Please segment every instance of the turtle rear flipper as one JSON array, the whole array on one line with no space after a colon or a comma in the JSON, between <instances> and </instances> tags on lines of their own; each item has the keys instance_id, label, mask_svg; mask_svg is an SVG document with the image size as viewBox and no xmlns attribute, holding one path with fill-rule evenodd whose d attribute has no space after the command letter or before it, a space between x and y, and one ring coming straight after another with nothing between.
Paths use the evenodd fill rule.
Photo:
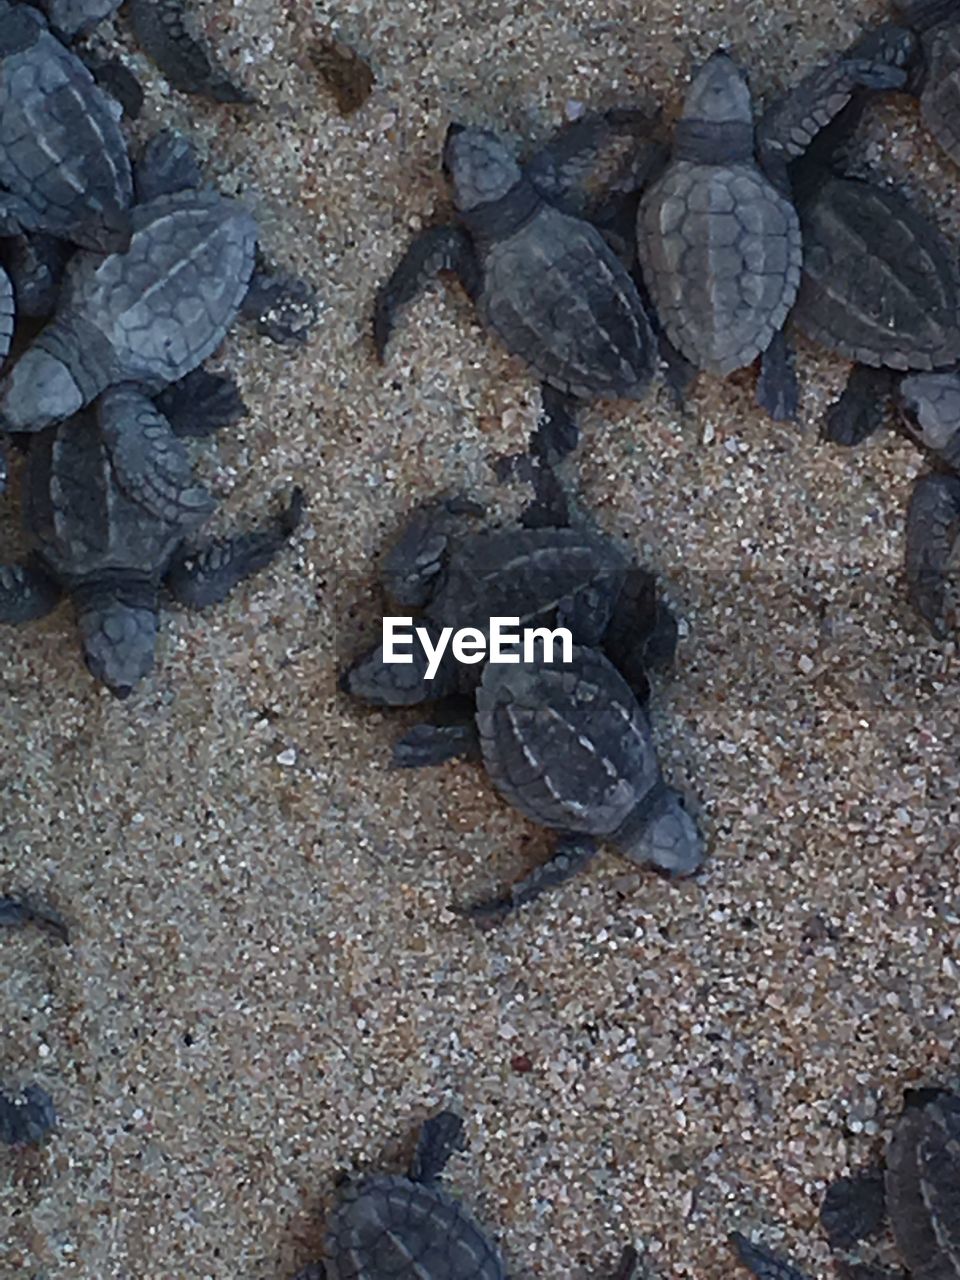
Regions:
<instances>
[{"instance_id":1,"label":"turtle rear flipper","mask_svg":"<svg viewBox=\"0 0 960 1280\"><path fill-rule=\"evenodd\" d=\"M452 1155L465 1149L464 1123L460 1116L449 1110L443 1110L426 1121L421 1128L415 1153L409 1171L409 1176L412 1181L429 1184L438 1180Z\"/></svg>"},{"instance_id":2,"label":"turtle rear flipper","mask_svg":"<svg viewBox=\"0 0 960 1280\"><path fill-rule=\"evenodd\" d=\"M521 906L533 901L545 892L566 882L581 872L598 852L599 846L592 837L579 835L568 835L560 838L550 859L514 884L506 894L498 898L479 902L466 909L466 914L475 919L499 919Z\"/></svg>"},{"instance_id":3,"label":"turtle rear flipper","mask_svg":"<svg viewBox=\"0 0 960 1280\"><path fill-rule=\"evenodd\" d=\"M898 376L893 370L856 364L840 397L827 411L821 429L821 440L848 447L858 446L882 427L889 399L897 384Z\"/></svg>"}]
</instances>

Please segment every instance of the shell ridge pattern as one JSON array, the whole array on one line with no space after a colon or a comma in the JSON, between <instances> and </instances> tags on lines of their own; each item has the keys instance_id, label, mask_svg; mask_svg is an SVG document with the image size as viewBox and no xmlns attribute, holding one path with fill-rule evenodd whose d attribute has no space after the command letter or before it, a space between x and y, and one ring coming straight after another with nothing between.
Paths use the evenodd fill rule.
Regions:
<instances>
[{"instance_id":1,"label":"shell ridge pattern","mask_svg":"<svg viewBox=\"0 0 960 1280\"><path fill-rule=\"evenodd\" d=\"M870 364L887 363L896 366L925 367L946 363L960 353L960 333L956 332L957 280L951 264L942 262L937 244L921 231L921 224L900 220L896 241L891 234L879 241L861 228L864 200L874 205L873 216L893 217L879 192L858 187L856 197L842 186L834 187L839 205L833 200L819 202L808 230L809 245L805 265L807 284L800 325L840 352ZM869 291L852 289L846 274L833 269L838 260L854 261L869 257L882 277L878 286ZM917 330L917 336L911 339L909 356L885 349L898 330ZM846 340L824 311L824 300L843 316L844 330L859 324L860 331ZM920 280L927 294L936 291L935 299L918 301L912 282L914 277ZM861 220L853 221L852 210L844 211L848 199L859 200ZM949 317L955 332L945 334L939 316ZM824 242L832 246L828 252L821 248Z\"/></svg>"},{"instance_id":2,"label":"shell ridge pattern","mask_svg":"<svg viewBox=\"0 0 960 1280\"><path fill-rule=\"evenodd\" d=\"M489 275L483 297L484 318L510 349L521 355L544 380L587 399L604 393L634 390L639 378L623 352L624 344L613 329L628 324L627 342L641 352L649 340L643 332L638 315L622 302L622 291L635 289L628 275L617 271L618 261L596 229L547 205L525 229L492 249L487 260ZM536 312L515 304L516 279L537 279ZM608 315L598 308L596 300L602 296L610 301ZM589 290L584 290L584 273L589 281Z\"/></svg>"}]
</instances>

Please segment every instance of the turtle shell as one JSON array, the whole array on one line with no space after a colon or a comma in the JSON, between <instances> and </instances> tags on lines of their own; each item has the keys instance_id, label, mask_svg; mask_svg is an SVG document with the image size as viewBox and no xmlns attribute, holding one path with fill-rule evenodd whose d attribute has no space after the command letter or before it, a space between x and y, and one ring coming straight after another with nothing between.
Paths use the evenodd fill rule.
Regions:
<instances>
[{"instance_id":1,"label":"turtle shell","mask_svg":"<svg viewBox=\"0 0 960 1280\"><path fill-rule=\"evenodd\" d=\"M592 590L598 612L605 602L611 611L627 572L625 560L612 542L602 536L570 528L482 531L458 540L427 610L429 617L440 626L485 628L490 617L519 617L521 628L551 621L563 599Z\"/></svg>"},{"instance_id":2,"label":"turtle shell","mask_svg":"<svg viewBox=\"0 0 960 1280\"><path fill-rule=\"evenodd\" d=\"M132 174L127 145L118 121L119 108L103 93L84 64L51 33L36 12L22 5L0 14L0 185L24 202L37 227L88 248L104 252L122 248L129 237L128 211L132 200Z\"/></svg>"},{"instance_id":3,"label":"turtle shell","mask_svg":"<svg viewBox=\"0 0 960 1280\"><path fill-rule=\"evenodd\" d=\"M672 343L698 368L723 375L750 363L767 348L784 323L798 289L802 257L800 229L796 211L752 161L723 165L712 165L676 159L642 199L638 213L638 251L644 279L661 322Z\"/></svg>"},{"instance_id":4,"label":"turtle shell","mask_svg":"<svg viewBox=\"0 0 960 1280\"><path fill-rule=\"evenodd\" d=\"M188 530L197 527L210 510L199 509L196 518L162 518L128 495L118 482L109 448L97 423L89 414L67 421L37 437L30 450L24 518L29 533L46 567L68 588L86 581L132 575L156 583Z\"/></svg>"},{"instance_id":5,"label":"turtle shell","mask_svg":"<svg viewBox=\"0 0 960 1280\"><path fill-rule=\"evenodd\" d=\"M379 1175L348 1186L329 1221L325 1242L325 1262L329 1280L468 1280L506 1280L506 1271L497 1249L465 1209L436 1185L419 1183L401 1176Z\"/></svg>"},{"instance_id":6,"label":"turtle shell","mask_svg":"<svg viewBox=\"0 0 960 1280\"><path fill-rule=\"evenodd\" d=\"M960 1095L938 1090L924 1090L909 1098L888 1145L885 1182L887 1206L897 1244L913 1280L956 1280L960 1275Z\"/></svg>"},{"instance_id":7,"label":"turtle shell","mask_svg":"<svg viewBox=\"0 0 960 1280\"><path fill-rule=\"evenodd\" d=\"M574 645L570 663L487 664L477 696L477 720L484 762L492 782L505 799L534 821L561 831L610 836L620 830L661 777L648 718L615 666L599 651Z\"/></svg>"},{"instance_id":8,"label":"turtle shell","mask_svg":"<svg viewBox=\"0 0 960 1280\"><path fill-rule=\"evenodd\" d=\"M112 383L130 379L156 388L177 381L198 366L220 345L246 294L254 266L257 230L253 217L238 203L211 192L183 191L156 199L133 210L134 233L128 252L100 258L85 254L72 262L65 286L65 301L54 322L58 335L67 331L77 345L89 341L88 329L95 331L111 354L113 369L105 372Z\"/></svg>"},{"instance_id":9,"label":"turtle shell","mask_svg":"<svg viewBox=\"0 0 960 1280\"><path fill-rule=\"evenodd\" d=\"M482 316L511 352L526 361L542 380L566 393L585 399L603 397L641 399L648 387L655 368L655 341L640 295L626 268L594 226L543 203L513 232L484 246L483 282L478 304Z\"/></svg>"},{"instance_id":10,"label":"turtle shell","mask_svg":"<svg viewBox=\"0 0 960 1280\"><path fill-rule=\"evenodd\" d=\"M839 355L869 366L927 370L950 365L960 357L957 275L951 249L935 227L894 191L851 178L827 177L801 211L804 246L804 269L793 317L798 329Z\"/></svg>"},{"instance_id":11,"label":"turtle shell","mask_svg":"<svg viewBox=\"0 0 960 1280\"><path fill-rule=\"evenodd\" d=\"M938 143L956 164L960 164L960 20L937 27L925 37L924 44L927 72L921 100L921 112L925 123Z\"/></svg>"}]
</instances>

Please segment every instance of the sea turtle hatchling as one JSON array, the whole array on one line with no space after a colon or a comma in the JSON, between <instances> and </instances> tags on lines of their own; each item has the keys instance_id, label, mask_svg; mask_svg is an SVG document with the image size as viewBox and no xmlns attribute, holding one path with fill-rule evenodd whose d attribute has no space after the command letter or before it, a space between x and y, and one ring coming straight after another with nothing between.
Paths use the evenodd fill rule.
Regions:
<instances>
[{"instance_id":1,"label":"sea turtle hatchling","mask_svg":"<svg viewBox=\"0 0 960 1280\"><path fill-rule=\"evenodd\" d=\"M648 696L647 670L670 665L676 645L677 625L658 593L653 573L631 562L613 538L582 524L572 525L565 504L552 503L545 520L527 528L533 507L524 512L519 526L469 532L459 526L462 517L481 514L477 505L461 499L437 499L418 507L385 557L379 574L385 592L395 608L423 610L418 620L435 645L445 629L477 628L488 634L491 617L517 618L519 628L566 625L576 640L603 645L641 698ZM342 680L345 691L374 706L410 706L462 694L473 695L481 676L480 665L461 665L447 648L433 679L426 680L428 657L422 644L415 642L409 664L387 663L380 643L350 665ZM421 731L414 742L405 737L396 745L395 763L436 764L445 758L444 740L459 754L458 726L450 724L429 737Z\"/></svg>"},{"instance_id":2,"label":"sea turtle hatchling","mask_svg":"<svg viewBox=\"0 0 960 1280\"><path fill-rule=\"evenodd\" d=\"M881 61L842 59L816 70L769 111L756 129L750 92L743 72L726 52L719 50L694 75L675 134L669 165L641 196L637 217L637 250L643 278L666 336L693 368L724 376L764 355L760 400L777 417L793 417L796 409L792 370L780 332L799 288L803 249L799 219L789 196L785 165L804 151L818 131L845 106L858 85L885 88L903 83L904 72Z\"/></svg>"},{"instance_id":3,"label":"sea turtle hatchling","mask_svg":"<svg viewBox=\"0 0 960 1280\"><path fill-rule=\"evenodd\" d=\"M0 567L0 622L21 623L48 614L65 593L74 601L87 667L118 697L125 698L153 667L162 585L179 602L198 609L220 602L247 576L268 565L286 543L300 516L303 498L297 490L288 508L267 526L223 541L195 547L193 537L215 508L214 498L194 481L186 452L163 413L134 386L120 386L107 392L92 411L32 437L27 469L23 520L34 551L29 565Z\"/></svg>"},{"instance_id":4,"label":"sea turtle hatchling","mask_svg":"<svg viewBox=\"0 0 960 1280\"><path fill-rule=\"evenodd\" d=\"M901 1259L913 1280L960 1280L960 1094L944 1089L927 1088L908 1091L888 1142L884 1168L839 1179L827 1189L821 1210L821 1223L845 1276L895 1280L897 1275L849 1257L849 1252L865 1238L879 1232L888 1217ZM806 1280L802 1273L785 1260L738 1235L733 1240L745 1265L761 1280Z\"/></svg>"},{"instance_id":5,"label":"sea turtle hatchling","mask_svg":"<svg viewBox=\"0 0 960 1280\"><path fill-rule=\"evenodd\" d=\"M507 1271L499 1250L464 1207L443 1188L439 1180L451 1156L463 1148L463 1120L452 1111L442 1111L423 1123L412 1162L405 1176L380 1173L345 1180L340 1184L338 1201L329 1218L325 1236L323 1261L298 1273L296 1280L426 1280L506 1280ZM637 1254L627 1247L612 1280L639 1280Z\"/></svg>"},{"instance_id":6,"label":"sea turtle hatchling","mask_svg":"<svg viewBox=\"0 0 960 1280\"><path fill-rule=\"evenodd\" d=\"M0 386L0 428L14 432L33 432L75 414L108 387L124 382L135 382L155 391L178 380L202 363L221 342L243 302L254 270L257 228L252 216L238 203L211 192L187 190L157 198L132 210L133 236L127 253L106 255L78 254L70 263L54 318L20 357Z\"/></svg>"},{"instance_id":7,"label":"sea turtle hatchling","mask_svg":"<svg viewBox=\"0 0 960 1280\"><path fill-rule=\"evenodd\" d=\"M119 107L99 88L87 67L49 30L42 14L28 5L12 5L0 0L0 188L0 222L10 230L44 231L96 252L112 252L125 248L131 235L129 209L132 199L132 173L127 144L118 120Z\"/></svg>"},{"instance_id":8,"label":"sea turtle hatchling","mask_svg":"<svg viewBox=\"0 0 960 1280\"><path fill-rule=\"evenodd\" d=\"M417 237L377 296L374 327L377 350L382 359L399 309L416 297L431 277L443 269L455 272L485 321L511 353L523 358L545 385L545 407L550 415L570 417L569 401L609 398L642 399L650 384L656 365L654 336L642 299L630 274L602 234L591 223L558 207L566 164L551 164L548 146L524 170L503 140L490 130L451 125L444 148L444 166L452 181L459 225L430 228ZM554 454L574 446L577 432L571 428L565 441L552 444ZM538 185L537 174L549 175L549 197L545 195L546 179Z\"/></svg>"}]
</instances>

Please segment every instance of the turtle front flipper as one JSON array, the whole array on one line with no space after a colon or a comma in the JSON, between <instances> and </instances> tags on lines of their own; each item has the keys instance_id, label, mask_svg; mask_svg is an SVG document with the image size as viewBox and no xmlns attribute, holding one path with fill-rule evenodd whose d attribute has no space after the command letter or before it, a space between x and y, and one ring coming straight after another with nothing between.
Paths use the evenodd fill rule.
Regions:
<instances>
[{"instance_id":1,"label":"turtle front flipper","mask_svg":"<svg viewBox=\"0 0 960 1280\"><path fill-rule=\"evenodd\" d=\"M759 1280L809 1280L808 1275L798 1269L780 1255L761 1245L756 1244L740 1232L734 1232L729 1235L729 1240L742 1264Z\"/></svg>"},{"instance_id":2,"label":"turtle front flipper","mask_svg":"<svg viewBox=\"0 0 960 1280\"><path fill-rule=\"evenodd\" d=\"M414 726L397 740L393 746L392 765L396 768L415 768L432 767L457 759L480 760L480 748L475 726L471 724L436 725L425 723Z\"/></svg>"},{"instance_id":3,"label":"turtle front flipper","mask_svg":"<svg viewBox=\"0 0 960 1280\"><path fill-rule=\"evenodd\" d=\"M614 193L636 192L644 186L652 171L664 161L665 149L650 136L661 114L640 108L616 108L601 112L592 112L561 128L532 157L525 167L525 174L544 198L575 215L584 215L591 202Z\"/></svg>"},{"instance_id":4,"label":"turtle front flipper","mask_svg":"<svg viewBox=\"0 0 960 1280\"><path fill-rule=\"evenodd\" d=\"M775 333L769 345L761 356L761 364L756 396L758 404L766 411L773 420L781 422L795 422L798 416L799 392L795 366L795 353L782 328Z\"/></svg>"},{"instance_id":5,"label":"turtle front flipper","mask_svg":"<svg viewBox=\"0 0 960 1280\"><path fill-rule=\"evenodd\" d=\"M188 138L174 130L160 130L148 140L134 166L134 182L137 203L142 204L163 196L186 190L199 190L202 184L202 175L195 146Z\"/></svg>"},{"instance_id":6,"label":"turtle front flipper","mask_svg":"<svg viewBox=\"0 0 960 1280\"><path fill-rule=\"evenodd\" d=\"M248 531L230 539L213 543L200 549L182 551L174 559L165 579L168 590L177 601L192 608L201 609L220 602L241 582L269 565L286 545L301 521L304 503L302 490L297 487L285 509L265 527Z\"/></svg>"},{"instance_id":7,"label":"turtle front flipper","mask_svg":"<svg viewBox=\"0 0 960 1280\"><path fill-rule=\"evenodd\" d=\"M850 1176L836 1179L827 1188L820 1208L820 1222L831 1248L846 1250L881 1231L886 1215L883 1174L879 1168L873 1167Z\"/></svg>"},{"instance_id":8,"label":"turtle front flipper","mask_svg":"<svg viewBox=\"0 0 960 1280\"><path fill-rule=\"evenodd\" d=\"M258 262L241 308L242 316L255 322L258 332L279 345L302 345L306 343L319 317L319 303L314 289L305 279L273 270L263 263Z\"/></svg>"},{"instance_id":9,"label":"turtle front flipper","mask_svg":"<svg viewBox=\"0 0 960 1280\"><path fill-rule=\"evenodd\" d=\"M676 617L658 594L655 574L640 565L632 565L627 572L603 639L603 650L626 680L641 704L648 700L650 693L649 670L670 670L675 660L679 631Z\"/></svg>"},{"instance_id":10,"label":"turtle front flipper","mask_svg":"<svg viewBox=\"0 0 960 1280\"><path fill-rule=\"evenodd\" d=\"M7 291L0 274L0 354L5 355L9 347L13 331L13 300L17 315L35 318L48 318L55 310L68 254L67 248L62 241L42 233L12 237L6 247L6 266L12 289L11 303L7 305Z\"/></svg>"},{"instance_id":11,"label":"turtle front flipper","mask_svg":"<svg viewBox=\"0 0 960 1280\"><path fill-rule=\"evenodd\" d=\"M429 1185L439 1179L451 1157L465 1148L464 1122L460 1116L449 1110L444 1110L424 1122L419 1135L417 1146L408 1175L411 1181Z\"/></svg>"},{"instance_id":12,"label":"turtle front flipper","mask_svg":"<svg viewBox=\"0 0 960 1280\"><path fill-rule=\"evenodd\" d=\"M207 98L217 102L248 105L255 102L254 97L235 83L207 45L193 29L194 25L182 0L129 0L129 17L138 43L175 89Z\"/></svg>"},{"instance_id":13,"label":"turtle front flipper","mask_svg":"<svg viewBox=\"0 0 960 1280\"><path fill-rule=\"evenodd\" d=\"M132 384L123 384L106 392L97 403L98 422L118 484L125 494L146 512L182 529L184 533L203 524L215 509L216 503L211 494L195 480L185 448L153 401Z\"/></svg>"},{"instance_id":14,"label":"turtle front flipper","mask_svg":"<svg viewBox=\"0 0 960 1280\"><path fill-rule=\"evenodd\" d=\"M882 426L890 400L898 381L898 375L890 369L856 365L852 370L841 396L827 411L821 429L821 440L849 447L861 444Z\"/></svg>"},{"instance_id":15,"label":"turtle front flipper","mask_svg":"<svg viewBox=\"0 0 960 1280\"><path fill-rule=\"evenodd\" d=\"M611 1280L640 1280L640 1273L639 1256L636 1249L631 1245L624 1247L616 1272Z\"/></svg>"},{"instance_id":16,"label":"turtle front flipper","mask_svg":"<svg viewBox=\"0 0 960 1280\"><path fill-rule=\"evenodd\" d=\"M465 914L476 919L497 919L534 900L546 891L567 882L581 872L595 856L600 846L590 836L576 835L565 835L558 840L554 854L550 859L512 886L506 894L498 898L477 903L466 909Z\"/></svg>"},{"instance_id":17,"label":"turtle front flipper","mask_svg":"<svg viewBox=\"0 0 960 1280\"><path fill-rule=\"evenodd\" d=\"M167 387L155 399L155 403L168 422L175 436L198 439L209 437L226 427L234 425L247 416L248 410L237 383L228 375L214 374L202 368L198 368L179 381Z\"/></svg>"},{"instance_id":18,"label":"turtle front flipper","mask_svg":"<svg viewBox=\"0 0 960 1280\"><path fill-rule=\"evenodd\" d=\"M947 570L960 534L960 477L937 473L920 476L915 485L908 507L905 544L905 570L909 600L939 640L945 638L949 630L945 616L947 589Z\"/></svg>"},{"instance_id":19,"label":"turtle front flipper","mask_svg":"<svg viewBox=\"0 0 960 1280\"><path fill-rule=\"evenodd\" d=\"M34 924L50 933L65 944L69 944L69 927L61 915L52 908L25 898L0 897L0 927L14 927Z\"/></svg>"},{"instance_id":20,"label":"turtle front flipper","mask_svg":"<svg viewBox=\"0 0 960 1280\"><path fill-rule=\"evenodd\" d=\"M479 296L481 285L481 270L468 233L462 227L447 225L428 229L415 238L390 277L377 293L374 317L374 339L378 357L382 363L394 326L397 312L404 306L416 299L432 279L441 271L450 271L456 274L468 295L473 301Z\"/></svg>"},{"instance_id":21,"label":"turtle front flipper","mask_svg":"<svg viewBox=\"0 0 960 1280\"><path fill-rule=\"evenodd\" d=\"M61 590L54 581L40 570L24 566L0 565L0 623L17 624L44 617L55 608L61 597Z\"/></svg>"},{"instance_id":22,"label":"turtle front flipper","mask_svg":"<svg viewBox=\"0 0 960 1280\"><path fill-rule=\"evenodd\" d=\"M858 90L888 91L902 88L906 82L906 72L881 53L878 57L846 57L816 68L803 79L797 87L773 103L765 112L757 127L757 154L765 171L775 180L785 175L785 167L804 153L817 135L843 111Z\"/></svg>"},{"instance_id":23,"label":"turtle front flipper","mask_svg":"<svg viewBox=\"0 0 960 1280\"><path fill-rule=\"evenodd\" d=\"M49 1094L39 1086L29 1085L23 1091L22 1097L15 1099L0 1090L0 1141L9 1145L30 1145L39 1143L46 1134L57 1125L57 1117L53 1102Z\"/></svg>"}]
</instances>

